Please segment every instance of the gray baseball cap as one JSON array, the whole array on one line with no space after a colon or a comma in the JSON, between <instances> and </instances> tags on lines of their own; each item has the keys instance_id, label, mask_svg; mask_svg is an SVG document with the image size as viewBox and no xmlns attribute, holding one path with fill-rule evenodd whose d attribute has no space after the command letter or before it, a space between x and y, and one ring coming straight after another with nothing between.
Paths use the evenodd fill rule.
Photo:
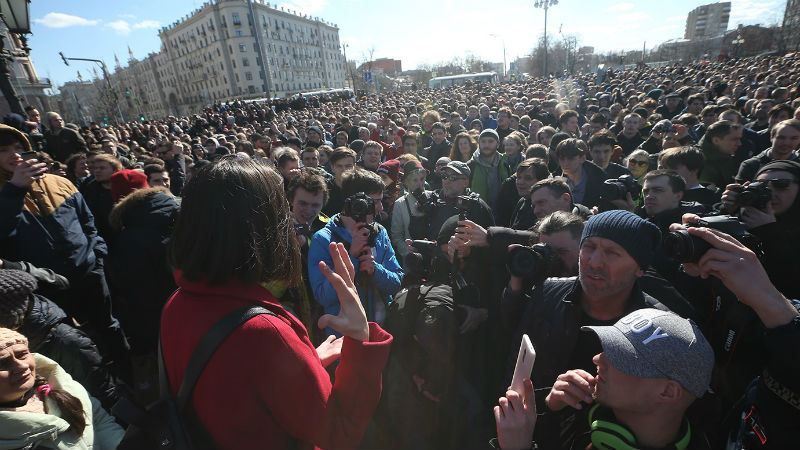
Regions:
<instances>
[{"instance_id":1,"label":"gray baseball cap","mask_svg":"<svg viewBox=\"0 0 800 450\"><path fill-rule=\"evenodd\" d=\"M466 163L459 161L450 161L445 167L448 169L452 170L461 175L466 176L470 176L471 172L470 168Z\"/></svg>"},{"instance_id":2,"label":"gray baseball cap","mask_svg":"<svg viewBox=\"0 0 800 450\"><path fill-rule=\"evenodd\" d=\"M604 355L617 370L629 375L642 378L667 378L677 382L688 391L697 397L702 397L709 388L714 361L714 354L712 348L695 323L671 312L654 309L639 309L623 317L612 326L583 326L581 330L594 332L600 340Z\"/></svg>"}]
</instances>

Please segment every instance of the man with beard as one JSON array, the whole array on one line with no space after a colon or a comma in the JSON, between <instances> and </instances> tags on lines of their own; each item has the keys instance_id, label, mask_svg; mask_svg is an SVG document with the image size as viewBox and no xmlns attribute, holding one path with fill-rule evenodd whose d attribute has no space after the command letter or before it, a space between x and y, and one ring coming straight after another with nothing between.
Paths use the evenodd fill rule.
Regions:
<instances>
[{"instance_id":1,"label":"man with beard","mask_svg":"<svg viewBox=\"0 0 800 450\"><path fill-rule=\"evenodd\" d=\"M645 308L667 309L663 304L641 291L638 280L650 264L660 243L661 233L655 225L627 211L613 210L593 216L586 222L581 236L578 260L578 276L570 278L551 278L530 289L522 278L512 276L501 303L502 313L509 329L516 329L511 348L517 348L523 334L528 334L538 349L536 367L532 377L533 385L541 387L552 386L558 376L570 369L580 369L589 372L594 370L593 356L600 352L599 346L586 335L578 332L582 326L596 326L611 325L630 311Z\"/></svg>"}]
</instances>

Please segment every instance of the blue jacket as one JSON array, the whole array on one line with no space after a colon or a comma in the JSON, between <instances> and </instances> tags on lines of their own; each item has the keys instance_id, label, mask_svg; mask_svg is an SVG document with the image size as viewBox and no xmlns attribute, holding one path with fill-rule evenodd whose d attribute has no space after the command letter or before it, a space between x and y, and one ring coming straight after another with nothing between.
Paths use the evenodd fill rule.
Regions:
<instances>
[{"instance_id":1,"label":"blue jacket","mask_svg":"<svg viewBox=\"0 0 800 450\"><path fill-rule=\"evenodd\" d=\"M108 253L106 243L97 233L93 216L81 195L70 181L55 175L47 174L40 180L35 181L29 189L20 188L6 181L0 188L0 248L4 258L29 262L38 267L47 268L72 280L79 278L94 269L97 259L102 258ZM7 174L0 174L0 182L9 178Z\"/></svg>"},{"instance_id":2,"label":"blue jacket","mask_svg":"<svg viewBox=\"0 0 800 450\"><path fill-rule=\"evenodd\" d=\"M384 311L391 302L394 294L399 291L403 275L403 271L395 256L387 231L381 225L373 251L375 263L375 270L373 275L366 280L359 271L360 263L358 259L351 256L351 261L356 272L355 280L359 295L367 313L368 320L376 321L375 311ZM348 249L353 237L339 219L338 213L320 230L313 235L309 251L308 264L309 279L315 299L323 308L325 313L335 315L339 313L340 305L335 290L318 268L318 262L323 261L333 269L332 261L329 251L329 243L334 242L342 242Z\"/></svg>"}]
</instances>

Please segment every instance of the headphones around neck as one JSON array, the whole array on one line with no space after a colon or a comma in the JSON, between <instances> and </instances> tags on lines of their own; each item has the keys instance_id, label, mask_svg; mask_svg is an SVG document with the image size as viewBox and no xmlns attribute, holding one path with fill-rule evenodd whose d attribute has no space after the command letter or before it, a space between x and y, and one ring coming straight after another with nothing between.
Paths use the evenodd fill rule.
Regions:
<instances>
[{"instance_id":1,"label":"headphones around neck","mask_svg":"<svg viewBox=\"0 0 800 450\"><path fill-rule=\"evenodd\" d=\"M590 409L588 416L590 428L590 434L592 446L597 449L608 450L639 450L640 448L636 441L635 435L624 426L614 422L616 420L611 411L597 404ZM678 441L673 444L671 448L675 450L686 450L691 440L691 427L687 420L681 428L682 435Z\"/></svg>"}]
</instances>

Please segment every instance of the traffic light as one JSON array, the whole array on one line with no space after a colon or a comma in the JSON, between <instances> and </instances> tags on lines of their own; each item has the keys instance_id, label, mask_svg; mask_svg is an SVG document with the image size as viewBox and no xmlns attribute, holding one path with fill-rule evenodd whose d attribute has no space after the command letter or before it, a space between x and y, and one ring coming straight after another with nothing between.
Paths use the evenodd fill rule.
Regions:
<instances>
[{"instance_id":1,"label":"traffic light","mask_svg":"<svg viewBox=\"0 0 800 450\"><path fill-rule=\"evenodd\" d=\"M69 62L68 61L64 55L63 52L59 52L59 54L62 59L62 60L66 66L69 66Z\"/></svg>"}]
</instances>

